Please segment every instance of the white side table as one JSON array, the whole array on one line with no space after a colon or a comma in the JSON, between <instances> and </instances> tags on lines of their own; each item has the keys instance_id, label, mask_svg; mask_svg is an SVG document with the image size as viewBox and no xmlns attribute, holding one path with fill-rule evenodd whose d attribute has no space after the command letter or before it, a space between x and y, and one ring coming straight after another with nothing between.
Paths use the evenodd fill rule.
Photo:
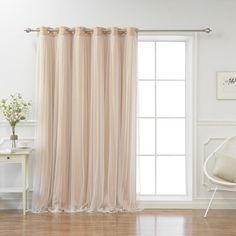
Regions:
<instances>
[{"instance_id":1,"label":"white side table","mask_svg":"<svg viewBox=\"0 0 236 236\"><path fill-rule=\"evenodd\" d=\"M0 153L0 163L20 163L22 167L22 187L20 188L0 188L0 193L17 193L22 192L23 213L25 216L27 205L27 195L29 188L28 173L29 175L29 166L28 161L29 163L29 159L30 153L33 151L30 149L25 149L27 150L16 151L12 153L1 153L1 150Z\"/></svg>"}]
</instances>

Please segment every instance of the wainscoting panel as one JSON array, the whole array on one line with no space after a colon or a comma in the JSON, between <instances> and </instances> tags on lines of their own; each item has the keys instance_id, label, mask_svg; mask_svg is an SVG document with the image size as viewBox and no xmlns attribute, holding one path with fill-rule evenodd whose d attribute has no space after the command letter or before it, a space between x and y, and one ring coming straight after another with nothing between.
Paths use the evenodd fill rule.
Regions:
<instances>
[{"instance_id":1,"label":"wainscoting panel","mask_svg":"<svg viewBox=\"0 0 236 236\"><path fill-rule=\"evenodd\" d=\"M225 138L232 135L236 135L236 121L222 121L198 120L196 124L197 125L196 130L197 130L196 139L197 142L196 147L195 159L193 163L196 163L193 168L193 183L195 183L193 187L193 201L184 201L180 202L176 201L172 202L169 201L165 202L140 202L140 206L146 208L205 208L211 194L208 183L204 176L202 167L205 159ZM4 187L8 186L19 187L21 186L21 169L18 165L8 166L0 165L0 187ZM19 141L26 141L31 142L32 146L34 145L35 128L36 122L34 119L29 121L23 122L16 127L16 132L19 137ZM212 208L236 208L236 194L219 192L216 197L215 203ZM18 194L0 194L0 209L21 208L21 196ZM11 131L9 125L4 121L0 121L0 149L10 147L10 143L9 136ZM32 175L30 179L32 180ZM33 155L32 160L33 162Z\"/></svg>"}]
</instances>

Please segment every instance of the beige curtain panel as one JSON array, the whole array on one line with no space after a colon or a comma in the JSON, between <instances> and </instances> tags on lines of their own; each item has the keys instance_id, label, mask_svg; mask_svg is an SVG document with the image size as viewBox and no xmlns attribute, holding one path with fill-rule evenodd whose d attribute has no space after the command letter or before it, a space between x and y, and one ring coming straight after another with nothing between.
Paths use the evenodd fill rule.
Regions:
<instances>
[{"instance_id":1,"label":"beige curtain panel","mask_svg":"<svg viewBox=\"0 0 236 236\"><path fill-rule=\"evenodd\" d=\"M136 102L136 70L137 34L135 28L127 28L125 33L120 32L117 28L112 28L110 32L106 32L101 28L94 28L92 32L86 32L78 26L73 34L64 27L59 28L57 33L48 32L47 28L42 27L38 36L38 60L37 64L38 90L38 124L36 138L36 156L32 208L33 212L51 211L55 212L66 211L70 212L83 211L103 211L107 212L120 211L132 211L136 209L136 163L135 158Z\"/></svg>"}]
</instances>

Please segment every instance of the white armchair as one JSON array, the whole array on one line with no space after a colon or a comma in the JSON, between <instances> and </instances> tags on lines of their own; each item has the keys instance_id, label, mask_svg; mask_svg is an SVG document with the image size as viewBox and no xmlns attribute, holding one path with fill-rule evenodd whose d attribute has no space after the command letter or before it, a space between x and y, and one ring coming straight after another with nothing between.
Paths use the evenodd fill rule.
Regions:
<instances>
[{"instance_id":1,"label":"white armchair","mask_svg":"<svg viewBox=\"0 0 236 236\"><path fill-rule=\"evenodd\" d=\"M227 172L227 168L230 167L231 171L231 173L233 169L233 174L236 175L236 136L232 136L228 138L227 138L218 148L207 157L205 161L203 166L203 170L205 175L210 181L212 184L213 182L214 188L213 193L206 210L204 216L206 218L214 197L217 190L226 191L230 191L235 192L236 190L236 181L229 180L228 175L230 175L230 173L226 173L227 178L222 177L220 172L220 174L214 173L214 170L216 170L216 163L218 165L217 169L220 169L222 173L223 172ZM216 156L218 159L221 155L224 159L217 163ZM227 159L225 158L230 158L229 161ZM233 163L229 163L230 160ZM234 179L233 176L232 179Z\"/></svg>"}]
</instances>

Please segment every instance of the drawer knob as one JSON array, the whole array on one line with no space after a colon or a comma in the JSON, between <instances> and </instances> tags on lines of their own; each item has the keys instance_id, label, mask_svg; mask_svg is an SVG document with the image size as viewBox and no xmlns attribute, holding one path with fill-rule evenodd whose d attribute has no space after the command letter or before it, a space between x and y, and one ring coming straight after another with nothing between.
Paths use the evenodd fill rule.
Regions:
<instances>
[{"instance_id":1,"label":"drawer knob","mask_svg":"<svg viewBox=\"0 0 236 236\"><path fill-rule=\"evenodd\" d=\"M9 155L7 158L8 159L10 159Z\"/></svg>"}]
</instances>

